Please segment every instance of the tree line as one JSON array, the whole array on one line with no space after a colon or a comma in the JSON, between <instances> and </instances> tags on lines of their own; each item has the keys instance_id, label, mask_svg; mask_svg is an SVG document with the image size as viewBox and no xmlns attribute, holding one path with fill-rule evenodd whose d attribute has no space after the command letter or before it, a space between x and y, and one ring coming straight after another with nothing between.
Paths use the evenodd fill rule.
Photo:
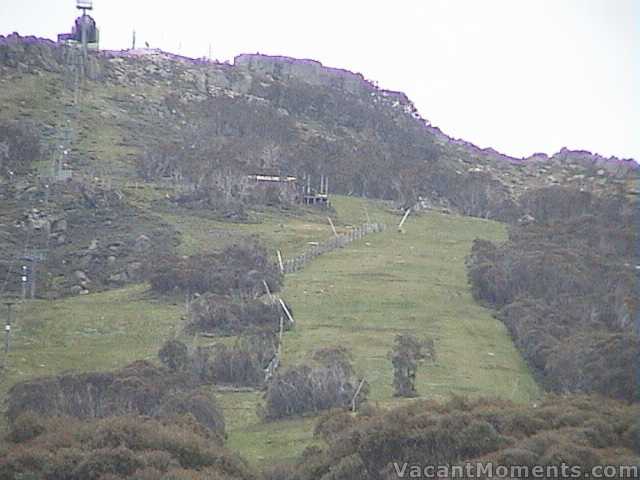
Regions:
<instances>
[{"instance_id":1,"label":"tree line","mask_svg":"<svg viewBox=\"0 0 640 480\"><path fill-rule=\"evenodd\" d=\"M579 392L595 392L632 402L640 398L637 377L640 354L639 332L637 327L639 290L636 266L640 264L636 247L639 218L636 206L623 196L599 197L589 193L554 187L531 192L521 199L522 212L527 216L527 222L510 225L508 241L500 245L482 240L475 240L468 261L468 274L475 298L495 308L498 316L508 328L517 346L545 387L558 393Z\"/></svg>"}]
</instances>

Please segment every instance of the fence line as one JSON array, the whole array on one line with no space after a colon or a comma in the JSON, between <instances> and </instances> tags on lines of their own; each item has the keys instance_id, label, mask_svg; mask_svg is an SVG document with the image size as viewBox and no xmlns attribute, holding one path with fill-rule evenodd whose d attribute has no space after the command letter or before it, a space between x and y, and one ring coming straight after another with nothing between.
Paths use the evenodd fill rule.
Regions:
<instances>
[{"instance_id":1,"label":"fence line","mask_svg":"<svg viewBox=\"0 0 640 480\"><path fill-rule=\"evenodd\" d=\"M302 270L311 261L319 256L345 246L354 241L359 240L370 234L384 231L386 225L378 223L366 223L353 229L347 233L333 237L316 245L299 255L290 259L285 260L282 264L282 271L286 274L293 273Z\"/></svg>"}]
</instances>

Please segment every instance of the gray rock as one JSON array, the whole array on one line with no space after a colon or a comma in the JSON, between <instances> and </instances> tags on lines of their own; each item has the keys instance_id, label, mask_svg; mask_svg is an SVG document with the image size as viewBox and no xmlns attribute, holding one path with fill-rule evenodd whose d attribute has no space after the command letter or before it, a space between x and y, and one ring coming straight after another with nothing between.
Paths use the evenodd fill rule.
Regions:
<instances>
[{"instance_id":1,"label":"gray rock","mask_svg":"<svg viewBox=\"0 0 640 480\"><path fill-rule=\"evenodd\" d=\"M76 270L74 273L74 276L78 281L83 282L87 282L90 280L89 279L86 274L86 273L80 270Z\"/></svg>"},{"instance_id":2,"label":"gray rock","mask_svg":"<svg viewBox=\"0 0 640 480\"><path fill-rule=\"evenodd\" d=\"M142 263L138 262L131 262L127 267L126 271L126 275L127 275L129 279L136 279L140 278L142 270Z\"/></svg>"},{"instance_id":3,"label":"gray rock","mask_svg":"<svg viewBox=\"0 0 640 480\"><path fill-rule=\"evenodd\" d=\"M536 219L531 215L527 214L518 219L518 224L521 225L529 225L533 223L535 223Z\"/></svg>"},{"instance_id":4,"label":"gray rock","mask_svg":"<svg viewBox=\"0 0 640 480\"><path fill-rule=\"evenodd\" d=\"M123 284L127 282L128 281L128 277L126 272L122 272L120 273L111 275L108 279L110 283L119 284Z\"/></svg>"},{"instance_id":5,"label":"gray rock","mask_svg":"<svg viewBox=\"0 0 640 480\"><path fill-rule=\"evenodd\" d=\"M79 295L85 289L79 285L75 285L70 288L71 295Z\"/></svg>"},{"instance_id":6,"label":"gray rock","mask_svg":"<svg viewBox=\"0 0 640 480\"><path fill-rule=\"evenodd\" d=\"M68 228L68 224L66 220L64 219L60 219L54 221L51 226L51 231L55 233L61 232L65 232Z\"/></svg>"},{"instance_id":7,"label":"gray rock","mask_svg":"<svg viewBox=\"0 0 640 480\"><path fill-rule=\"evenodd\" d=\"M150 240L148 236L147 236L143 234L136 239L134 246L134 250L138 252L142 252L150 249L152 245Z\"/></svg>"}]
</instances>

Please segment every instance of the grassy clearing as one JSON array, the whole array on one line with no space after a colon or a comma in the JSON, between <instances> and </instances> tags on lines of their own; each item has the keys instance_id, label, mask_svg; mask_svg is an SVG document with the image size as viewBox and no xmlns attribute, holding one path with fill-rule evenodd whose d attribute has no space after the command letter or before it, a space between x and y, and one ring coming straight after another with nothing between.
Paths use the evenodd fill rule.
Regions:
<instances>
[{"instance_id":1,"label":"grassy clearing","mask_svg":"<svg viewBox=\"0 0 640 480\"><path fill-rule=\"evenodd\" d=\"M16 312L13 333L12 349L8 359L8 375L4 377L0 389L2 395L15 382L35 377L55 374L64 371L80 371L107 370L121 367L138 359L155 359L158 348L167 338L175 333L183 306L164 303L153 300L143 284L122 289L53 301L37 300L21 304Z\"/></svg>"},{"instance_id":2,"label":"grassy clearing","mask_svg":"<svg viewBox=\"0 0 640 480\"><path fill-rule=\"evenodd\" d=\"M256 408L260 403L262 394L258 392L218 392L218 398L225 413L228 435L228 446L232 449L238 451L256 465L261 465L278 462L292 462L297 459L304 449L314 443L313 434L316 418L312 417L298 418L266 423L261 421L257 415Z\"/></svg>"},{"instance_id":3,"label":"grassy clearing","mask_svg":"<svg viewBox=\"0 0 640 480\"><path fill-rule=\"evenodd\" d=\"M186 255L204 251L215 251L243 236L257 235L273 254L279 249L285 258L297 255L310 247L310 242L320 242L334 236L327 218L327 213L311 208L306 208L286 211L264 208L250 213L251 223L242 224L225 222L204 216L199 211L182 209L179 213L163 211L157 212L163 220L172 225L181 233L182 242L179 248L181 254ZM334 222L338 233L345 233L351 225L360 225L366 222L365 208L366 202L360 199L344 197L337 197L334 201L338 217ZM158 193L150 192L145 193L140 189L136 194L140 199L158 197ZM375 215L370 215L371 221L376 221Z\"/></svg>"},{"instance_id":4,"label":"grassy clearing","mask_svg":"<svg viewBox=\"0 0 640 480\"><path fill-rule=\"evenodd\" d=\"M489 311L477 305L472 299L466 279L464 260L475 237L499 240L504 236L503 227L493 222L435 214L429 214L409 220L403 235L391 229L381 235L372 236L345 249L322 257L303 272L288 277L285 295L295 310L299 319L298 328L287 336L285 361L293 362L303 358L309 352L322 346L343 344L353 350L356 365L372 385L372 399L387 403L392 397L392 370L387 356L396 334L407 332L435 339L438 360L435 365L422 364L418 374L418 390L423 397L443 398L452 393L475 395L493 395L520 401L529 401L538 395L537 388L502 324L493 318Z\"/></svg>"},{"instance_id":5,"label":"grassy clearing","mask_svg":"<svg viewBox=\"0 0 640 480\"><path fill-rule=\"evenodd\" d=\"M400 218L387 212L383 204L367 203L371 221L386 222L388 230L321 257L302 272L288 276L283 294L296 313L297 328L285 335L284 364L299 362L320 347L342 344L352 350L356 367L371 383L371 399L383 407L402 402L392 397L392 370L387 354L397 333L410 332L435 339L438 359L435 365L421 364L418 374L418 391L422 397L441 399L452 393L496 396L526 402L539 396L539 391L501 323L473 301L466 280L464 261L474 237L501 240L505 235L503 226L494 222L436 214L409 217L402 235L393 228ZM4 378L0 394L16 381L68 370L104 370L119 367L139 358L154 358L159 345L175 331L184 306L155 301L142 285L118 290L50 302L38 301L25 303L18 312L8 378ZM164 219L182 231L183 253L219 248L216 238L231 238L238 234L257 233L272 249L281 248L285 257L302 251L309 241L320 241L333 235L324 214L313 213L283 216L269 210L259 213L260 223L240 225L219 222L192 215L162 214ZM229 445L257 464L294 460L312 441L314 418L304 418L263 424L255 412L261 396L259 392L218 392L228 424ZM364 201L350 198L335 198L339 230L366 221Z\"/></svg>"},{"instance_id":6,"label":"grassy clearing","mask_svg":"<svg viewBox=\"0 0 640 480\"><path fill-rule=\"evenodd\" d=\"M527 403L541 394L502 324L492 317L490 311L479 306L473 301L466 279L464 260L475 237L501 241L505 235L504 227L494 222L436 214L409 218L403 235L391 229L319 258L302 272L288 276L283 294L296 313L297 329L285 335L284 364L291 364L302 360L318 348L342 344L352 351L356 367L371 384L371 399L380 406L392 406L407 400L395 399L392 395L392 368L387 356L396 334L409 332L436 340L437 363L420 365L418 373L418 391L422 397L444 399L453 393L472 396L495 396ZM232 406L236 423L231 425L230 444L254 461L287 461L312 443L313 419L261 424L254 413L259 399L257 395L237 394L241 397L222 396ZM395 225L400 219L377 208L370 208L373 221L386 221L387 225ZM358 203L347 201L346 206L359 213Z\"/></svg>"}]
</instances>

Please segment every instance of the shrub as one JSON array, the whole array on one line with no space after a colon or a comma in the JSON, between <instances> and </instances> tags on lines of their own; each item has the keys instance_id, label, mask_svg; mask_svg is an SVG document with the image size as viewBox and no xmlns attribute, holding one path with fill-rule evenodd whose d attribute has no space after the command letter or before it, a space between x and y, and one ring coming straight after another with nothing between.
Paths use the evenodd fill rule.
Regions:
<instances>
[{"instance_id":1,"label":"shrub","mask_svg":"<svg viewBox=\"0 0 640 480\"><path fill-rule=\"evenodd\" d=\"M261 386L265 380L265 370L277 352L277 339L272 332L263 331L246 334L240 337L233 346L229 347L223 344L217 344L212 348L210 365L208 369L208 378L216 383L223 383L241 386Z\"/></svg>"},{"instance_id":2,"label":"shrub","mask_svg":"<svg viewBox=\"0 0 640 480\"><path fill-rule=\"evenodd\" d=\"M16 419L23 413L30 412L43 417L56 416L70 416L83 419L109 417L132 414L155 416L165 414L191 413L208 428L224 428L224 423L219 420L222 416L214 400L209 399L205 402L196 389L200 381L187 372L174 372L143 361L138 361L116 372L71 374L45 378L16 384L9 392L7 416L9 420ZM175 399L177 395L184 403L180 409L194 408L194 412L180 412L168 407ZM214 432L224 437L224 430Z\"/></svg>"},{"instance_id":3,"label":"shrub","mask_svg":"<svg viewBox=\"0 0 640 480\"><path fill-rule=\"evenodd\" d=\"M323 439L326 443L330 443L333 439L339 435L345 430L357 423L350 412L343 410L332 410L321 416L316 423L314 430L314 437Z\"/></svg>"},{"instance_id":4,"label":"shrub","mask_svg":"<svg viewBox=\"0 0 640 480\"><path fill-rule=\"evenodd\" d=\"M320 480L368 480L370 477L367 469L359 454L354 454L343 458L335 465L332 466L329 472L322 476Z\"/></svg>"},{"instance_id":5,"label":"shrub","mask_svg":"<svg viewBox=\"0 0 640 480\"><path fill-rule=\"evenodd\" d=\"M16 175L24 175L30 171L34 162L38 160L41 154L41 148L40 136L35 126L26 122L16 122L0 121L0 176L9 177Z\"/></svg>"},{"instance_id":6,"label":"shrub","mask_svg":"<svg viewBox=\"0 0 640 480\"><path fill-rule=\"evenodd\" d=\"M601 457L594 449L577 445L573 443L565 442L558 442L548 449L540 459L541 464L546 465L554 465L558 466L563 464L572 465L578 465L583 467L585 471L589 470L594 466L601 463Z\"/></svg>"},{"instance_id":7,"label":"shrub","mask_svg":"<svg viewBox=\"0 0 640 480\"><path fill-rule=\"evenodd\" d=\"M189 361L188 349L185 344L177 340L169 340L163 344L158 354L163 365L173 371L181 371L187 368Z\"/></svg>"},{"instance_id":8,"label":"shrub","mask_svg":"<svg viewBox=\"0 0 640 480\"><path fill-rule=\"evenodd\" d=\"M626 433L626 438L628 443L635 453L640 454L640 419L636 419L629 428Z\"/></svg>"},{"instance_id":9,"label":"shrub","mask_svg":"<svg viewBox=\"0 0 640 480\"><path fill-rule=\"evenodd\" d=\"M105 474L111 474L121 476L128 476L132 474L139 468L143 467L143 462L130 450L125 447L110 448L94 450L88 455L84 459L72 473L75 477L90 480L96 480L104 477Z\"/></svg>"},{"instance_id":10,"label":"shrub","mask_svg":"<svg viewBox=\"0 0 640 480\"><path fill-rule=\"evenodd\" d=\"M195 420L196 424L203 427L208 430L208 433L220 439L220 445L225 437L225 422L222 411L214 395L210 392L201 388L190 392L177 392L167 396L164 400L158 411L158 416L163 417L174 417L184 415L190 416Z\"/></svg>"},{"instance_id":11,"label":"shrub","mask_svg":"<svg viewBox=\"0 0 640 480\"><path fill-rule=\"evenodd\" d=\"M498 456L497 455L498 464L509 466L535 466L538 459L537 455L529 450L521 448L507 448L500 452Z\"/></svg>"},{"instance_id":12,"label":"shrub","mask_svg":"<svg viewBox=\"0 0 640 480\"><path fill-rule=\"evenodd\" d=\"M460 444L459 450L462 458L472 458L497 450L505 444L503 438L498 433L492 425L485 421L475 420L468 425L460 430L458 441Z\"/></svg>"},{"instance_id":13,"label":"shrub","mask_svg":"<svg viewBox=\"0 0 640 480\"><path fill-rule=\"evenodd\" d=\"M273 466L265 466L262 472L263 478L265 480L289 480L294 478L295 467L292 465L275 465Z\"/></svg>"},{"instance_id":14,"label":"shrub","mask_svg":"<svg viewBox=\"0 0 640 480\"><path fill-rule=\"evenodd\" d=\"M292 478L303 480L322 478L358 478L361 470L367 473L367 478L386 479L398 478L392 462L420 465L452 465L484 463L492 462L496 465L559 465L563 462L586 471L596 463L627 464L634 454L626 448L630 433L624 429L606 428L604 421L613 425L623 424L638 415L637 407L607 399L583 396L579 397L549 397L536 406L522 406L504 400L482 399L458 399L445 405L430 401L416 401L401 407L371 415L350 417L347 428L339 427L343 418L348 423L343 413L337 412L323 416L316 427L317 435L327 436L329 440L321 450L316 449L312 457L301 457ZM599 447L583 443L586 439L581 429L557 425L556 419L562 412L578 410L584 413L589 427L606 434L607 442ZM518 431L518 436L501 432L497 426L508 426L509 431ZM341 477L342 469L337 467L357 465L355 470L344 469L346 477Z\"/></svg>"},{"instance_id":15,"label":"shrub","mask_svg":"<svg viewBox=\"0 0 640 480\"><path fill-rule=\"evenodd\" d=\"M346 360L347 352L342 349L330 349L315 356L321 360L320 366L301 365L278 372L268 385L264 397L265 402L264 409L259 412L264 418L269 420L302 414L308 412L316 412L333 408L349 407L359 384L358 380L352 376L353 370L350 362ZM358 396L356 406L366 401L369 389L366 381Z\"/></svg>"},{"instance_id":16,"label":"shrub","mask_svg":"<svg viewBox=\"0 0 640 480\"><path fill-rule=\"evenodd\" d=\"M28 411L18 416L12 423L8 437L12 442L21 443L32 439L45 432L45 426L39 417L33 413Z\"/></svg>"},{"instance_id":17,"label":"shrub","mask_svg":"<svg viewBox=\"0 0 640 480\"><path fill-rule=\"evenodd\" d=\"M249 300L241 301L214 294L205 294L192 303L189 319L185 330L190 333L202 332L226 335L237 334L250 329L266 329L276 332L280 329L280 319L284 314L280 305L275 303L268 304L258 300ZM289 320L283 320L283 326L287 331L290 327Z\"/></svg>"},{"instance_id":18,"label":"shrub","mask_svg":"<svg viewBox=\"0 0 640 480\"><path fill-rule=\"evenodd\" d=\"M395 396L409 397L413 397L417 396L415 383L418 361L427 358L435 361L435 353L433 340L421 341L413 335L398 335L395 339L395 343L393 348L389 355L393 365L394 373L393 383Z\"/></svg>"},{"instance_id":19,"label":"shrub","mask_svg":"<svg viewBox=\"0 0 640 480\"><path fill-rule=\"evenodd\" d=\"M102 480L127 478L138 479L180 478L253 480L257 477L245 461L225 449L197 425L182 418L177 418L159 420L146 417L129 416L106 419L82 421L69 419L65 421L45 420L46 433L36 439L26 440L17 445L10 445L0 458L0 479L38 478L73 480L98 479ZM66 442L60 443L59 438L64 438Z\"/></svg>"},{"instance_id":20,"label":"shrub","mask_svg":"<svg viewBox=\"0 0 640 480\"><path fill-rule=\"evenodd\" d=\"M252 298L264 293L264 282L266 282L272 292L278 291L282 284L282 275L274 263L269 258L265 249L254 240L250 240L243 243L229 246L217 254L203 254L186 257L165 257L158 260L148 272L149 281L153 290L162 293L178 292L191 294L208 292L223 295L239 295Z\"/></svg>"}]
</instances>

